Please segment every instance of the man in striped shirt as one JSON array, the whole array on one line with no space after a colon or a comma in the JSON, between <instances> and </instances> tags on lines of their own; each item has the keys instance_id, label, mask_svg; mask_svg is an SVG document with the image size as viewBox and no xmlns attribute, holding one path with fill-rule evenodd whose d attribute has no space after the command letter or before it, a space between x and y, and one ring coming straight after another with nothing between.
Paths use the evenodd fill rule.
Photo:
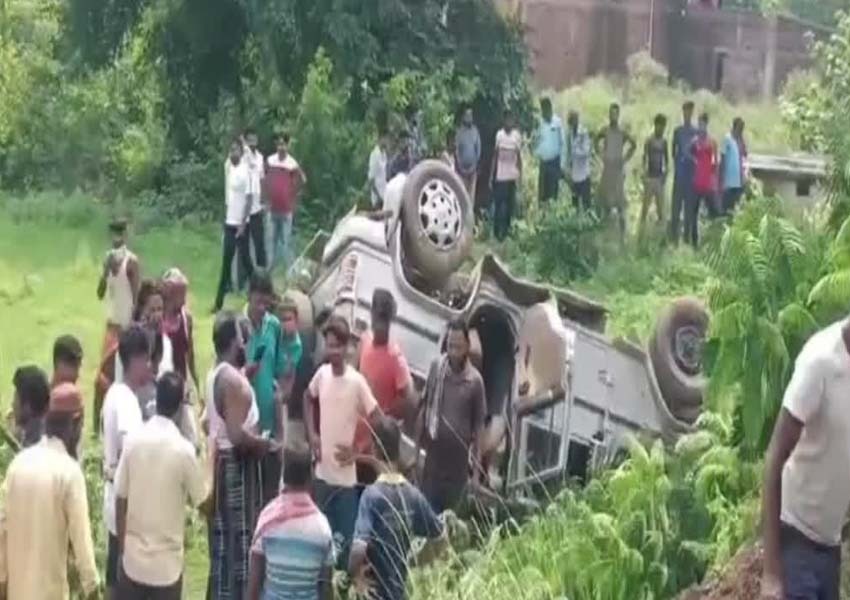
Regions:
<instances>
[{"instance_id":1,"label":"man in striped shirt","mask_svg":"<svg viewBox=\"0 0 850 600\"><path fill-rule=\"evenodd\" d=\"M335 561L331 528L327 520L310 497L312 462L310 453L286 449L284 456L283 490L262 512L258 522L251 551L248 600L266 600L276 598L298 598L306 600L329 600L333 598L332 583L332 569Z\"/></svg>"}]
</instances>

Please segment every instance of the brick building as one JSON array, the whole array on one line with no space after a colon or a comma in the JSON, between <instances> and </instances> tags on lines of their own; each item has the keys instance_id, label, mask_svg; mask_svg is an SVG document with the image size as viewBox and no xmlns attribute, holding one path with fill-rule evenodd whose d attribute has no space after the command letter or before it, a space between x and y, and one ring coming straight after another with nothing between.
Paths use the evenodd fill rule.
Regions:
<instances>
[{"instance_id":1,"label":"brick building","mask_svg":"<svg viewBox=\"0 0 850 600\"><path fill-rule=\"evenodd\" d=\"M732 98L777 94L791 70L810 65L810 48L814 41L828 35L828 29L789 17L766 18L756 13L721 9L717 0L692 2L684 0L497 0L503 10L516 16L523 23L534 77L541 86L559 88L576 83L589 76L602 73L625 73L626 58L639 51L649 50L655 60L665 65L673 79L684 80L694 87L719 91Z\"/></svg>"}]
</instances>

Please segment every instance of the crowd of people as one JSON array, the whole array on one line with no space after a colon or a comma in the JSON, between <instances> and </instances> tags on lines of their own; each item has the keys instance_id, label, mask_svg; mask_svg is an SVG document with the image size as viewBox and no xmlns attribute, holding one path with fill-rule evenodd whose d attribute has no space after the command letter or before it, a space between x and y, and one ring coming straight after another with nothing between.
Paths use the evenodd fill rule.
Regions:
<instances>
[{"instance_id":1,"label":"crowd of people","mask_svg":"<svg viewBox=\"0 0 850 600\"><path fill-rule=\"evenodd\" d=\"M677 244L682 236L695 247L698 243L699 214L703 206L710 219L731 213L742 197L746 183L746 147L743 120L735 117L730 130L719 146L708 132L709 115L703 112L694 125L694 103L688 100L682 107L682 122L673 133L671 142L666 136L667 116L658 113L652 121L652 134L644 141L641 163L643 194L638 232L642 236L650 208L654 205L658 222L662 224L667 216L667 180L672 167L673 179L669 216L669 236ZM471 108L466 106L455 129L449 133L441 152L429 152L415 111L408 115L409 124L392 143L387 131L381 131L369 159L368 184L374 209L387 209L385 194L389 179L413 167L419 159L430 155L441 159L457 172L472 200L481 199L479 184L487 184L486 196L480 204L488 206L493 236L500 241L509 236L523 177L524 138L512 111L506 111L495 137L489 165L483 165L482 140ZM595 210L603 218L616 214L621 237L625 237L627 205L626 182L627 166L638 149L637 142L620 123L620 106L615 103L609 106L609 123L595 134L589 133L576 110L569 111L566 128L554 111L551 100L545 97L540 100L540 113L537 125L531 136L532 154L537 162L538 200L542 206L559 197L561 181L567 181L574 208L583 211ZM602 164L594 201L592 172L595 156Z\"/></svg>"},{"instance_id":2,"label":"crowd of people","mask_svg":"<svg viewBox=\"0 0 850 600\"><path fill-rule=\"evenodd\" d=\"M355 340L345 319L323 315L316 348L307 348L300 335L298 304L275 292L270 271L293 262L293 215L307 175L289 151L289 135L278 135L275 154L262 157L255 132L249 129L233 142L224 165L226 197L221 275L214 304L215 365L202 381L196 367L194 319L186 306L189 280L177 267L157 278L144 278L141 259L127 247L127 221L110 222L112 246L105 256L96 294L106 305L106 324L93 394L92 434L103 438L103 526L107 535L105 597L124 599L181 598L186 505L196 507L207 517L210 565L207 597L214 600L331 596L333 570L348 571L357 586L371 588L374 599L404 598L407 559L413 535L441 541L446 529L437 515L458 507L484 475L481 443L486 413L485 387L471 360L469 331L463 321L449 323L443 356L432 364L422 395L416 392L404 354L390 336L396 301L386 289L374 291L369 332ZM85 481L79 461L86 402L77 382L84 354L79 340L66 334L55 341L52 378L33 364L15 371L14 429L21 448L6 473L0 517L0 599L28 600L68 598L68 550L73 551L79 583L87 594L97 595L100 577L95 565ZM712 217L735 209L745 183L743 121L737 118L719 153L707 130L707 114L692 126L694 106L688 101L669 150L664 115L658 115L643 148L644 192L641 227L654 203L659 222L664 219L665 185L671 163L674 170L671 234L678 241L683 212L685 239L696 246L699 209L704 204ZM608 126L592 137L573 111L565 127L545 97L534 141L541 204L557 199L561 180L566 177L576 209L618 214L621 232L625 230L625 166L638 149L635 140L620 126L618 105L611 105ZM496 136L486 182L492 191L491 218L496 239L508 237L523 172L523 137L509 112ZM392 141L383 130L369 159L367 179L373 210L386 210L388 183L430 155L417 111L408 112L406 128ZM439 156L456 171L472 199L481 180L482 142L471 107L466 109ZM248 286L245 311L222 311L225 294ZM593 153L602 157L602 172L594 203L590 185ZM415 446L405 459L404 432ZM272 226L271 253L267 252L266 223ZM423 468L418 468L418 448L427 450ZM231 270L235 257L239 266L236 279Z\"/></svg>"},{"instance_id":3,"label":"crowd of people","mask_svg":"<svg viewBox=\"0 0 850 600\"><path fill-rule=\"evenodd\" d=\"M703 112L699 117L697 127L693 125L694 103L688 100L682 107L682 123L674 130L671 144L666 137L667 117L661 113L654 116L652 134L644 141L641 166L643 193L638 234L643 233L650 207L654 204L658 223L664 223L667 200L667 181L672 165L673 177L669 231L672 241L678 243L683 232L686 241L697 247L700 209L704 205L710 219L733 211L742 197L746 181L744 123L739 117L734 119L730 133L726 135L720 148L708 132L709 116ZM569 111L566 132L559 117L553 114L551 100L542 98L539 124L534 137L534 155L539 160L538 195L541 205L558 197L560 179L568 180L573 204L577 210L591 210L593 206L591 189L592 159L594 153L600 158L602 166L596 197L596 208L603 218L616 212L621 237L625 236L627 205L625 189L627 165L637 151L637 142L620 124L620 105L610 104L608 124L592 137L581 123L578 111Z\"/></svg>"},{"instance_id":4,"label":"crowd of people","mask_svg":"<svg viewBox=\"0 0 850 600\"><path fill-rule=\"evenodd\" d=\"M426 555L439 548L447 530L439 514L459 507L482 477L480 445L486 412L484 380L470 360L470 333L463 321L448 323L444 355L433 364L422 394L417 393L405 356L390 334L397 305L391 293L378 288L373 295L369 331L354 337L345 318L322 315L315 349L302 342L297 303L276 293L269 272L253 263L244 311L218 311L212 333L216 362L202 381L196 371L194 320L186 305L189 279L175 267L153 279L144 277L142 260L128 248L126 221L111 222L112 246L106 254L96 292L106 305L106 327L95 384L91 429L102 441L102 526L106 534L105 597L119 599L169 599L183 597L185 512L194 506L207 518L209 549L208 598L214 600L276 598L330 598L334 569L348 572L354 585L381 600L403 599L412 537L427 537ZM0 597L17 600L69 598L69 549L73 554L79 584L87 597L99 597L102 579L95 562L86 483L80 463L86 401L78 384L83 357L81 342L66 334L55 341L52 378L35 365L21 366L14 374L14 430L21 447L6 473L0 513ZM422 466L416 459L420 447L427 451Z\"/></svg>"}]
</instances>

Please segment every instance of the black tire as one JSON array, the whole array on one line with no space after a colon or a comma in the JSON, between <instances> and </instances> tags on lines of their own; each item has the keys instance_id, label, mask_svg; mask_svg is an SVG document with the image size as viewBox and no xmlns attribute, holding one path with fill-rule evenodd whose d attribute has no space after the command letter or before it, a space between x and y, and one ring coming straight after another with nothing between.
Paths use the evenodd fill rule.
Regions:
<instances>
[{"instance_id":1,"label":"black tire","mask_svg":"<svg viewBox=\"0 0 850 600\"><path fill-rule=\"evenodd\" d=\"M438 289L449 276L458 269L470 253L473 241L474 216L472 204L460 179L450 168L440 161L426 160L419 163L408 175L402 194L402 217L405 260L433 289Z\"/></svg>"},{"instance_id":2,"label":"black tire","mask_svg":"<svg viewBox=\"0 0 850 600\"><path fill-rule=\"evenodd\" d=\"M649 344L649 352L659 389L667 406L676 418L687 423L693 423L698 417L702 409L705 380L702 368L701 352L709 321L709 315L702 302L694 298L679 298L671 303L661 314Z\"/></svg>"}]
</instances>

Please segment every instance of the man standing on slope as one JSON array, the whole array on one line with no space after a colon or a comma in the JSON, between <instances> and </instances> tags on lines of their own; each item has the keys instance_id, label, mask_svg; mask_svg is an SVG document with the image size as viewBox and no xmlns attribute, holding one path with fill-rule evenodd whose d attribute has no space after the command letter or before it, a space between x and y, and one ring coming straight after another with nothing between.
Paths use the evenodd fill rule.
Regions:
<instances>
[{"instance_id":1,"label":"man standing on slope","mask_svg":"<svg viewBox=\"0 0 850 600\"><path fill-rule=\"evenodd\" d=\"M137 257L127 248L126 241L127 222L117 218L108 226L112 236L112 248L107 252L97 289L97 297L102 300L106 298L106 310L107 316L106 331L102 347L101 361L112 355L117 347L120 333L131 324L137 295L141 284L141 268ZM96 426L91 429L96 438L99 431L99 422L104 396L107 390L105 386L96 384L94 399L94 421Z\"/></svg>"},{"instance_id":2,"label":"man standing on slope","mask_svg":"<svg viewBox=\"0 0 850 600\"><path fill-rule=\"evenodd\" d=\"M267 181L272 227L272 269L282 262L288 267L293 263L293 221L298 196L302 186L306 184L307 179L300 165L289 152L290 135L284 132L277 138L277 153L270 155L267 160Z\"/></svg>"},{"instance_id":3,"label":"man standing on slope","mask_svg":"<svg viewBox=\"0 0 850 600\"><path fill-rule=\"evenodd\" d=\"M222 307L226 293L230 288L232 279L231 270L234 255L238 254L242 270L248 276L253 275L253 267L250 256L250 250L247 229L251 209L250 190L250 174L243 159L243 147L240 141L236 140L231 145L229 158L225 165L225 196L226 210L224 228L222 265L217 294L212 312L218 312Z\"/></svg>"},{"instance_id":4,"label":"man standing on slope","mask_svg":"<svg viewBox=\"0 0 850 600\"><path fill-rule=\"evenodd\" d=\"M692 121L694 109L694 102L687 101L682 105L683 124L676 128L673 133L672 150L673 160L675 169L673 186L670 231L671 238L674 243L678 243L682 233L683 214L692 194L693 170L693 163L690 153L691 145L697 134L697 130Z\"/></svg>"},{"instance_id":5,"label":"man standing on slope","mask_svg":"<svg viewBox=\"0 0 850 600\"><path fill-rule=\"evenodd\" d=\"M249 229L250 236L254 249L255 265L263 270L266 266L265 223L265 213L262 201L262 194L263 180L265 176L265 161L263 155L258 149L258 138L256 132L249 128L244 132L244 140L245 146L243 160L246 164L249 172L249 193L251 206L250 210Z\"/></svg>"},{"instance_id":6,"label":"man standing on slope","mask_svg":"<svg viewBox=\"0 0 850 600\"><path fill-rule=\"evenodd\" d=\"M565 156L565 135L561 119L553 113L552 101L547 97L540 99L541 115L536 136L535 154L539 161L538 194L538 201L540 205L553 199L557 199L559 191L559 183L563 173L562 169Z\"/></svg>"},{"instance_id":7,"label":"man standing on slope","mask_svg":"<svg viewBox=\"0 0 850 600\"><path fill-rule=\"evenodd\" d=\"M797 358L792 378L787 388L766 457L763 503L764 565L761 597L766 600L839 600L841 532L850 502L850 471L847 466L850 455L850 413L847 409L847 391L850 387L850 318L831 325L811 337Z\"/></svg>"},{"instance_id":8,"label":"man standing on slope","mask_svg":"<svg viewBox=\"0 0 850 600\"><path fill-rule=\"evenodd\" d=\"M636 143L629 133L620 126L620 105L612 103L609 109L609 124L599 132L596 139L597 149L601 151L603 167L600 183L599 203L602 214L605 219L612 211L617 211L621 245L625 240L627 207L625 189L626 166L636 151Z\"/></svg>"},{"instance_id":9,"label":"man standing on slope","mask_svg":"<svg viewBox=\"0 0 850 600\"><path fill-rule=\"evenodd\" d=\"M455 167L463 182L471 202L475 205L478 170L481 157L481 141L479 131L474 121L473 109L468 105L464 110L461 124L456 133L454 148L454 161Z\"/></svg>"}]
</instances>

